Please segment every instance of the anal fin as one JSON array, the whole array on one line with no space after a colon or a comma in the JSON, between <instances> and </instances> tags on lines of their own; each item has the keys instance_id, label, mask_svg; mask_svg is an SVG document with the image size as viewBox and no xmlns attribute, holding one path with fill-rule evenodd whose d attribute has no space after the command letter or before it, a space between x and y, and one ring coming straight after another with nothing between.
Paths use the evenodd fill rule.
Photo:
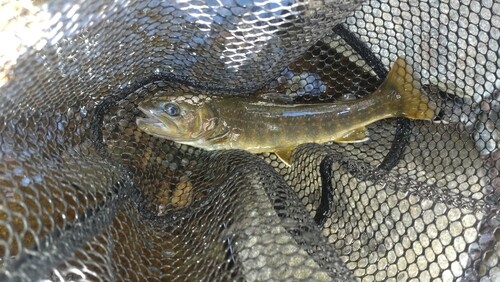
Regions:
<instances>
[{"instance_id":1,"label":"anal fin","mask_svg":"<svg viewBox=\"0 0 500 282\"><path fill-rule=\"evenodd\" d=\"M362 127L351 130L343 136L339 138L332 140L338 143L357 143L364 142L369 140L369 135L368 131L365 127Z\"/></svg>"},{"instance_id":2,"label":"anal fin","mask_svg":"<svg viewBox=\"0 0 500 282\"><path fill-rule=\"evenodd\" d=\"M277 150L274 152L278 158L288 166L290 166L291 157L293 152L293 149L295 148L286 148L278 150Z\"/></svg>"}]
</instances>

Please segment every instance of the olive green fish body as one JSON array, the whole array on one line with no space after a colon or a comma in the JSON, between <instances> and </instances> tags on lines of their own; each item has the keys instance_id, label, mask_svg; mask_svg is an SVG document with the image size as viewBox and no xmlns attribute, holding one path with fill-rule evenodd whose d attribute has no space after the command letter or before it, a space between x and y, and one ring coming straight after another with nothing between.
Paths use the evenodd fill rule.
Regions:
<instances>
[{"instance_id":1,"label":"olive green fish body","mask_svg":"<svg viewBox=\"0 0 500 282\"><path fill-rule=\"evenodd\" d=\"M436 106L424 96L419 85L413 77L412 71L403 59L397 59L386 80L371 94L361 99L331 103L313 104L295 104L271 102L261 98L254 97L174 95L167 97L157 97L141 103L138 107L150 118L138 118L137 123L140 129L153 135L208 150L233 149L242 149L253 153L276 152L286 161L291 150L301 144L310 142L321 143L330 141L343 142L356 142L368 140L365 126L380 120L393 117L429 120L434 117Z\"/></svg>"},{"instance_id":2,"label":"olive green fish body","mask_svg":"<svg viewBox=\"0 0 500 282\"><path fill-rule=\"evenodd\" d=\"M370 97L355 101L330 104L295 105L271 103L249 99L233 98L216 101L212 103L218 114L222 118L227 136L221 138L217 144L208 145L205 149L243 149L253 153L272 152L282 148L291 148L307 142L322 143L338 139L355 129L363 127L377 120L393 116L388 108L379 102L377 98Z\"/></svg>"}]
</instances>

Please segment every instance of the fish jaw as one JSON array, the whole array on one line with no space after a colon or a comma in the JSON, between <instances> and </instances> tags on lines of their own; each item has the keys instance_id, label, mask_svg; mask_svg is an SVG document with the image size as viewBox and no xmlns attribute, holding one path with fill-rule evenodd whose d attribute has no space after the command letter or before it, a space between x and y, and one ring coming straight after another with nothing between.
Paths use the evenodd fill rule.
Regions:
<instances>
[{"instance_id":1,"label":"fish jaw","mask_svg":"<svg viewBox=\"0 0 500 282\"><path fill-rule=\"evenodd\" d=\"M166 135L161 132L167 132L168 128L161 122L157 119L149 117L147 118L137 118L136 120L136 124L139 129L144 132L151 135L162 138L169 139Z\"/></svg>"},{"instance_id":2,"label":"fish jaw","mask_svg":"<svg viewBox=\"0 0 500 282\"><path fill-rule=\"evenodd\" d=\"M204 148L206 147L204 137L203 135L195 135L191 133L183 132L179 126L174 122L168 119L163 119L159 117L160 114L157 109L147 104L139 104L138 108L148 117L138 117L136 120L137 127L142 131L153 136L183 144L191 145L197 147ZM202 145L197 146L198 142Z\"/></svg>"},{"instance_id":3,"label":"fish jaw","mask_svg":"<svg viewBox=\"0 0 500 282\"><path fill-rule=\"evenodd\" d=\"M178 127L173 123L168 126L166 124L156 117L154 110L150 110L140 105L139 104L138 109L140 110L147 116L146 118L142 117L138 117L136 120L136 124L139 129L144 132L153 136L170 140L176 141L179 140L172 135L174 134L168 134L176 131Z\"/></svg>"},{"instance_id":4,"label":"fish jaw","mask_svg":"<svg viewBox=\"0 0 500 282\"><path fill-rule=\"evenodd\" d=\"M142 118L142 117L136 119L136 123L137 125L141 130L147 126L152 125L156 127L160 127L162 124L164 128L165 127L161 121L155 117L155 115L149 110L139 105L138 108L141 111L147 116L146 118Z\"/></svg>"},{"instance_id":5,"label":"fish jaw","mask_svg":"<svg viewBox=\"0 0 500 282\"><path fill-rule=\"evenodd\" d=\"M149 117L147 118L137 118L136 121L137 127L142 131L150 135L160 138L165 139L181 144L183 144L207 150L221 149L213 147L211 143L206 141L205 139L194 139L178 138L168 135L167 133L169 129L167 126L157 119L153 117Z\"/></svg>"},{"instance_id":6,"label":"fish jaw","mask_svg":"<svg viewBox=\"0 0 500 282\"><path fill-rule=\"evenodd\" d=\"M151 111L153 110L147 109L151 107L145 107L141 104L139 104L138 108L141 112L147 116L146 118L137 118L136 122L138 126L143 126L149 124L163 124L155 115L155 113Z\"/></svg>"}]
</instances>

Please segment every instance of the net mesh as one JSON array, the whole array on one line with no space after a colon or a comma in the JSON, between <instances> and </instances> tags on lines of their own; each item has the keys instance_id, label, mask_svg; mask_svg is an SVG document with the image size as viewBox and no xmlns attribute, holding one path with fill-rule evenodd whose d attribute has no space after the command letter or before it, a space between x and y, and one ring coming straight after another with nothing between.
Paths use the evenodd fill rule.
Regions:
<instances>
[{"instance_id":1,"label":"net mesh","mask_svg":"<svg viewBox=\"0 0 500 282\"><path fill-rule=\"evenodd\" d=\"M260 281L264 280L347 281L497 281L500 277L499 257L500 133L500 2L494 1L303 1L148 1L2 1L1 8L0 113L0 280L5 281L123 281ZM136 105L147 97L177 93L220 95L251 95L275 92L307 104L356 99L374 91L398 56L405 57L431 99L437 103L440 111L435 122L388 119L369 125L370 141L353 144L303 144L294 151L290 167L284 164L272 153L254 155L241 151L206 151L147 135L136 128L135 119L141 115Z\"/></svg>"}]
</instances>

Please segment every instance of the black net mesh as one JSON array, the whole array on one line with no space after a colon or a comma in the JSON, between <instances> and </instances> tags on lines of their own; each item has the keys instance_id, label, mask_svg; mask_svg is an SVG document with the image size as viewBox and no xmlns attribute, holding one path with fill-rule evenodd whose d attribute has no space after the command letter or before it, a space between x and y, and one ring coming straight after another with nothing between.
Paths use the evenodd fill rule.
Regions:
<instances>
[{"instance_id":1,"label":"black net mesh","mask_svg":"<svg viewBox=\"0 0 500 282\"><path fill-rule=\"evenodd\" d=\"M499 216L500 172L500 3L496 1L324 1L154 1L3 1L1 5L0 105L0 281L48 280L53 281L232 281L295 280L316 281L347 280L378 281L498 281L500 277L500 220ZM303 144L293 152L291 166L285 165L274 153L252 154L238 150L206 151L149 135L137 129L138 103L149 97L181 93L200 95L254 95L275 92L305 104L358 99L370 93L381 83L396 58L403 56L440 112L434 121L417 121L400 118L380 121L369 125L370 140L362 143Z\"/></svg>"}]
</instances>

